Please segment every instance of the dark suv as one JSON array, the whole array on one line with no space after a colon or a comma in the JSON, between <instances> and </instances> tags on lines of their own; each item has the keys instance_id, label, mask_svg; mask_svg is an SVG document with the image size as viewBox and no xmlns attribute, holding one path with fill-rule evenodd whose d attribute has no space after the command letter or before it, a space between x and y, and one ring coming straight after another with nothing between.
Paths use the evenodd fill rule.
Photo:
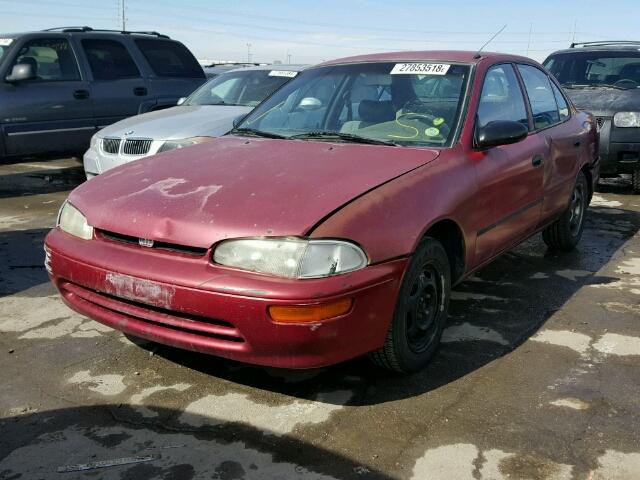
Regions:
<instances>
[{"instance_id":1,"label":"dark suv","mask_svg":"<svg viewBox=\"0 0 640 480\"><path fill-rule=\"evenodd\" d=\"M569 49L552 53L543 64L555 75L577 107L595 115L600 135L600 172L603 177L621 174L632 174L633 184L636 193L640 193L640 42L624 41L573 43Z\"/></svg>"},{"instance_id":2,"label":"dark suv","mask_svg":"<svg viewBox=\"0 0 640 480\"><path fill-rule=\"evenodd\" d=\"M88 27L74 27L19 34L0 35L0 157L62 152L79 153L87 149L92 135L100 128L130 116L175 105L180 97L186 96L205 81L205 74L193 55L183 44L156 32L136 32L95 30Z\"/></svg>"}]
</instances>

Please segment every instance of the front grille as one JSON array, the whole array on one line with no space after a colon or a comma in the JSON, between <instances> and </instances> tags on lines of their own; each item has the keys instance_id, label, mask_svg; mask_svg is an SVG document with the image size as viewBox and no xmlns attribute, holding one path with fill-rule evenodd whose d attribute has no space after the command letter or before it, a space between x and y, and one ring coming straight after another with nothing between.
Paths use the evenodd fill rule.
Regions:
<instances>
[{"instance_id":1,"label":"front grille","mask_svg":"<svg viewBox=\"0 0 640 480\"><path fill-rule=\"evenodd\" d=\"M245 343L244 339L238 330L230 322L198 316L154 306L116 296L95 290L67 281L62 281L59 286L62 294L71 302L89 305L107 312L170 330L224 341L234 344Z\"/></svg>"},{"instance_id":2,"label":"front grille","mask_svg":"<svg viewBox=\"0 0 640 480\"><path fill-rule=\"evenodd\" d=\"M121 139L117 138L103 138L102 141L102 149L105 153L112 154L118 154L121 142Z\"/></svg>"},{"instance_id":3,"label":"front grille","mask_svg":"<svg viewBox=\"0 0 640 480\"><path fill-rule=\"evenodd\" d=\"M98 230L99 234L104 238L110 240L139 246L142 248L147 248L164 250L176 252L194 256L204 256L207 252L208 249L199 247L195 247L163 242L154 242L152 247L141 247L138 237L131 236L103 230Z\"/></svg>"},{"instance_id":4,"label":"front grille","mask_svg":"<svg viewBox=\"0 0 640 480\"><path fill-rule=\"evenodd\" d=\"M150 149L152 143L152 139L126 139L124 142L123 153L127 155L144 155L148 153Z\"/></svg>"},{"instance_id":5,"label":"front grille","mask_svg":"<svg viewBox=\"0 0 640 480\"><path fill-rule=\"evenodd\" d=\"M606 120L606 118L604 117L597 117L595 118L597 130L600 131L602 128Z\"/></svg>"}]
</instances>

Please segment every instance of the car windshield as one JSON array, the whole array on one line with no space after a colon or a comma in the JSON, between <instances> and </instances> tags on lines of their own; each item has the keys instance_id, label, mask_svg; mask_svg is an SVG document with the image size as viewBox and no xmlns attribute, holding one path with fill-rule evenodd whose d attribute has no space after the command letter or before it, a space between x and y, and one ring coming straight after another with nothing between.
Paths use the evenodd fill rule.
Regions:
<instances>
[{"instance_id":1,"label":"car windshield","mask_svg":"<svg viewBox=\"0 0 640 480\"><path fill-rule=\"evenodd\" d=\"M297 72L277 70L247 70L221 74L203 85L186 100L182 105L236 105L253 107L257 105L297 74Z\"/></svg>"},{"instance_id":2,"label":"car windshield","mask_svg":"<svg viewBox=\"0 0 640 480\"><path fill-rule=\"evenodd\" d=\"M570 88L610 87L624 89L634 89L640 87L640 52L628 51L618 52L581 52L560 54L549 57L545 63L546 68L554 75L563 86Z\"/></svg>"},{"instance_id":3,"label":"car windshield","mask_svg":"<svg viewBox=\"0 0 640 480\"><path fill-rule=\"evenodd\" d=\"M445 146L452 141L465 94L470 69L468 65L429 62L419 63L394 63L380 62L318 67L306 71L277 92L253 111L238 127L235 132L288 138L319 139L410 145Z\"/></svg>"}]
</instances>

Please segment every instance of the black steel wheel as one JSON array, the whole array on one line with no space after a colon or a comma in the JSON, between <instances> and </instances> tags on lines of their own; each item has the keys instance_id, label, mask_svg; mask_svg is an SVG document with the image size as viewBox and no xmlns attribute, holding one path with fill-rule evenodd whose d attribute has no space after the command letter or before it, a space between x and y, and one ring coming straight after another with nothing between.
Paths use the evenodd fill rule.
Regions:
<instances>
[{"instance_id":1,"label":"black steel wheel","mask_svg":"<svg viewBox=\"0 0 640 480\"><path fill-rule=\"evenodd\" d=\"M542 233L543 239L547 246L553 249L568 251L573 250L581 238L584 227L586 211L589 204L589 191L586 177L583 172L579 172L571 197L569 204L567 208L558 220L546 228Z\"/></svg>"},{"instance_id":2,"label":"black steel wheel","mask_svg":"<svg viewBox=\"0 0 640 480\"><path fill-rule=\"evenodd\" d=\"M450 295L451 273L449 260L445 250L439 241L426 236L413 255L402 282L393 318L388 330L384 346L380 349L370 354L370 358L381 367L397 372L406 373L417 371L425 366L437 349L447 317Z\"/></svg>"}]
</instances>

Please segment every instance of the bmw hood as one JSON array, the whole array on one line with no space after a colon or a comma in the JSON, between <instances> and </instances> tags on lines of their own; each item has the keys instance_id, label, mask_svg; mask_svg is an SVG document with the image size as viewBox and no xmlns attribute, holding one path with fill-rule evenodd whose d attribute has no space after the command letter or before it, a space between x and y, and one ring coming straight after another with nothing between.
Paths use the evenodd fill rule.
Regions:
<instances>
[{"instance_id":1,"label":"bmw hood","mask_svg":"<svg viewBox=\"0 0 640 480\"><path fill-rule=\"evenodd\" d=\"M187 138L197 136L220 136L231 130L235 118L245 115L251 111L253 107L214 105L204 105L202 106L178 106L167 109L151 112L131 117L104 128L98 133L98 137L121 137L125 135L138 138L150 138L156 140L170 140Z\"/></svg>"},{"instance_id":2,"label":"bmw hood","mask_svg":"<svg viewBox=\"0 0 640 480\"><path fill-rule=\"evenodd\" d=\"M350 201L380 185L436 159L440 153L436 150L347 143L333 143L318 141L263 139L248 137L226 136L213 141L147 158L118 167L87 182L73 191L68 199L87 217L89 223L96 228L125 235L195 247L206 248L225 238L256 236L286 236L307 234L323 219Z\"/></svg>"},{"instance_id":3,"label":"bmw hood","mask_svg":"<svg viewBox=\"0 0 640 480\"><path fill-rule=\"evenodd\" d=\"M613 116L616 112L625 111L640 111L640 89L629 89L625 90L613 89L575 89L564 89L578 109L589 112L597 116Z\"/></svg>"}]
</instances>

